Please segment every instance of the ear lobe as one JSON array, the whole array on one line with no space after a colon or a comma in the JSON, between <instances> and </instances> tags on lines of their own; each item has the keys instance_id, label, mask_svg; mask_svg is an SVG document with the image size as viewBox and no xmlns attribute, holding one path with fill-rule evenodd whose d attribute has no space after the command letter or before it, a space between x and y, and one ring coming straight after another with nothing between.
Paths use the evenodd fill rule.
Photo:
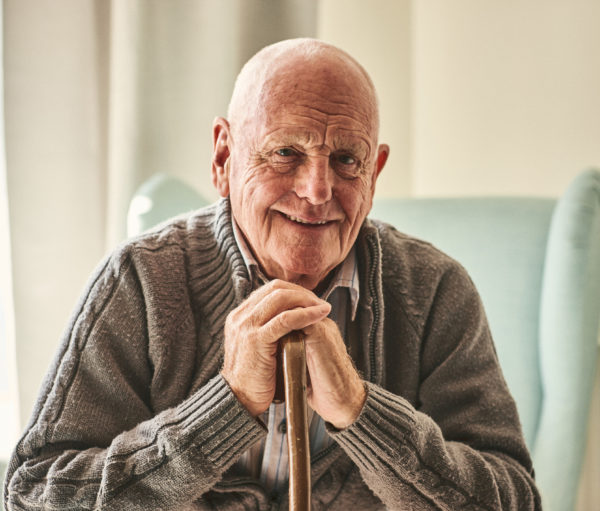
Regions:
<instances>
[{"instance_id":1,"label":"ear lobe","mask_svg":"<svg viewBox=\"0 0 600 511\"><path fill-rule=\"evenodd\" d=\"M212 172L211 170L213 184L221 196L225 197L229 195L229 168L230 146L230 127L228 121L221 117L217 117L213 123L213 143Z\"/></svg>"}]
</instances>

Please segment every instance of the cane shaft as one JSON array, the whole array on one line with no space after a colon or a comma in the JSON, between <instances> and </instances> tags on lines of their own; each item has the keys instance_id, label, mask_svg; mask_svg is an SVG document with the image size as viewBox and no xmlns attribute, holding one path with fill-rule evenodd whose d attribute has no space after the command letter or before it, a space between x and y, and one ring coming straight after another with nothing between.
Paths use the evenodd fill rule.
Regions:
<instances>
[{"instance_id":1,"label":"cane shaft","mask_svg":"<svg viewBox=\"0 0 600 511\"><path fill-rule=\"evenodd\" d=\"M306 400L306 363L303 333L294 331L282 338L281 342L287 424L287 432L289 463L289 485L290 511L310 511L310 456L308 432Z\"/></svg>"}]
</instances>

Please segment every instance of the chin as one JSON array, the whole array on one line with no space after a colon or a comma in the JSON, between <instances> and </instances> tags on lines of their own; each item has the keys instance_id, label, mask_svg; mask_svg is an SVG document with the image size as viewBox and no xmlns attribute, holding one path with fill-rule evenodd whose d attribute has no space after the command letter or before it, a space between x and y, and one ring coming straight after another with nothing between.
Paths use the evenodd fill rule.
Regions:
<instances>
[{"instance_id":1,"label":"chin","mask_svg":"<svg viewBox=\"0 0 600 511\"><path fill-rule=\"evenodd\" d=\"M336 265L328 266L323 265L321 260L319 264L315 263L312 264L306 260L299 261L298 264L292 264L285 267L284 272L291 277L291 280L313 281L315 287L320 281L324 279L327 275Z\"/></svg>"}]
</instances>

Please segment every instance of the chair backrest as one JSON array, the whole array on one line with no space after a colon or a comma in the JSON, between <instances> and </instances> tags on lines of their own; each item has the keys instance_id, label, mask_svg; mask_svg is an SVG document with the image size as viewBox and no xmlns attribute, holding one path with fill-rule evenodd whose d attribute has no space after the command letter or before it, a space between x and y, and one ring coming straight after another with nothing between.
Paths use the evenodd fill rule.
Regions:
<instances>
[{"instance_id":1,"label":"chair backrest","mask_svg":"<svg viewBox=\"0 0 600 511\"><path fill-rule=\"evenodd\" d=\"M154 175L140 186L136 191L130 203L127 219L127 235L132 236L140 233L174 216L208 205L208 201L201 196L196 190L182 180L167 174L160 173Z\"/></svg>"},{"instance_id":2,"label":"chair backrest","mask_svg":"<svg viewBox=\"0 0 600 511\"><path fill-rule=\"evenodd\" d=\"M375 202L371 216L391 223L401 231L429 241L459 261L466 267L482 296L504 374L518 406L526 441L532 452L538 481L548 510L573 510L583 458L589 410L598 351L597 345L600 304L600 172L591 170L578 175L560 200L532 198L379 199Z\"/></svg>"}]
</instances>

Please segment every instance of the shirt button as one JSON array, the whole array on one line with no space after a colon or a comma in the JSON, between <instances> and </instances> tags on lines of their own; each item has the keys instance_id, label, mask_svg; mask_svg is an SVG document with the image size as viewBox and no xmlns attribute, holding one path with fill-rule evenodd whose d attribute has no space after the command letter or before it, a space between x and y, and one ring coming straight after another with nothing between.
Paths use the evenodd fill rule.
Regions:
<instances>
[{"instance_id":1,"label":"shirt button","mask_svg":"<svg viewBox=\"0 0 600 511\"><path fill-rule=\"evenodd\" d=\"M278 426L277 430L278 428L279 433L284 434L286 434L287 428L285 419L283 419Z\"/></svg>"}]
</instances>

